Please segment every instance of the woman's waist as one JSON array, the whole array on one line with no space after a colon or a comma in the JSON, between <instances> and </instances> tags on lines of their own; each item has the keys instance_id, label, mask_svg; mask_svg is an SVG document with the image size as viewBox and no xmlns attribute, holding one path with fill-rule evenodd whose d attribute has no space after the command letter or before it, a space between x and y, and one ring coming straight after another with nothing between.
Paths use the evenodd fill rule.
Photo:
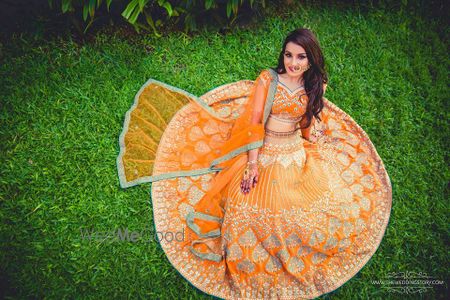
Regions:
<instances>
[{"instance_id":1,"label":"woman's waist","mask_svg":"<svg viewBox=\"0 0 450 300\"><path fill-rule=\"evenodd\" d=\"M283 133L273 132L266 130L264 140L264 148L270 148L275 147L275 149L281 149L287 148L285 150L296 149L302 146L303 142L302 136L300 130L295 129L291 132L281 132Z\"/></svg>"},{"instance_id":2,"label":"woman's waist","mask_svg":"<svg viewBox=\"0 0 450 300\"><path fill-rule=\"evenodd\" d=\"M265 136L264 140L265 148L272 149L270 148L274 147L279 150L281 149L277 147L287 148L284 150L297 149L298 147L302 147L302 137L299 123L300 119L290 118L284 115L279 117L279 115L275 116L271 114L265 124Z\"/></svg>"}]
</instances>

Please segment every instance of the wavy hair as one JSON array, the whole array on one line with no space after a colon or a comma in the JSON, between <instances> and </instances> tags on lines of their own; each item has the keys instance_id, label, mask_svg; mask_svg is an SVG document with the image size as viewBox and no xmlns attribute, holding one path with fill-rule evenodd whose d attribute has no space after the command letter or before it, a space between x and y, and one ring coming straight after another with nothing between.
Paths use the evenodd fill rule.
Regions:
<instances>
[{"instance_id":1,"label":"wavy hair","mask_svg":"<svg viewBox=\"0 0 450 300\"><path fill-rule=\"evenodd\" d=\"M304 87L309 100L305 112L302 117L306 115L306 124L304 128L308 128L311 124L313 116L320 121L319 113L321 112L324 106L323 95L324 94L323 83L328 83L328 76L325 67L325 60L318 41L313 32L305 28L299 28L289 33L285 39L283 46L278 59L278 66L272 69L279 74L287 73L284 64L284 54L286 46L290 41L304 48L306 52L308 60L311 66L308 70L303 73Z\"/></svg>"}]
</instances>

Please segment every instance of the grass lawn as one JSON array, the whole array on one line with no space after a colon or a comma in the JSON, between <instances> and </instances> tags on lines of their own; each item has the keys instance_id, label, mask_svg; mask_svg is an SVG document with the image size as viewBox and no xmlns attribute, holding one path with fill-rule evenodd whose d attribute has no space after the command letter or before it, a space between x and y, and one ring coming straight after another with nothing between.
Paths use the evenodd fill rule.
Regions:
<instances>
[{"instance_id":1,"label":"grass lawn","mask_svg":"<svg viewBox=\"0 0 450 300\"><path fill-rule=\"evenodd\" d=\"M384 238L376 253L358 274L336 291L326 295L322 299L395 299L444 298L448 291L446 284L429 286L422 294L397 294L371 282L382 279L390 272L424 272L435 280L448 280L448 191L449 171L447 167L449 143L448 116L448 43L436 33L439 24L420 18L389 11L372 10L368 12L336 7L301 6L277 15L273 13L252 28L241 28L224 37L208 29L193 38L177 32L160 39L143 35L129 39L120 34L98 33L93 42L81 46L67 39L47 41L29 36L17 37L0 47L1 150L0 189L0 279L3 283L3 296L18 298L115 298L184 299L211 298L190 285L171 265L157 242L99 242L82 240L80 228L107 231L117 228L139 230L153 225L149 183L123 190L119 186L116 163L119 148L118 141L125 115L141 85L151 77L200 96L219 85L243 79L255 79L261 69L275 65L285 34L298 27L308 27L316 33L323 49L330 78L326 97L350 115L367 132L384 162L393 185L393 204L390 221Z\"/></svg>"}]
</instances>

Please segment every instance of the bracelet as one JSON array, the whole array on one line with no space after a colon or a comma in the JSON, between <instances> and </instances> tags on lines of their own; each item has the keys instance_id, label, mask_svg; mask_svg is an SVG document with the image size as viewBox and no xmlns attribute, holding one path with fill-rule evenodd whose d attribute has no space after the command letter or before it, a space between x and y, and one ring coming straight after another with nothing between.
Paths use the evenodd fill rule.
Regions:
<instances>
[{"instance_id":1,"label":"bracelet","mask_svg":"<svg viewBox=\"0 0 450 300\"><path fill-rule=\"evenodd\" d=\"M243 180L247 180L250 179L250 169L248 164L244 170L243 179Z\"/></svg>"},{"instance_id":2,"label":"bracelet","mask_svg":"<svg viewBox=\"0 0 450 300\"><path fill-rule=\"evenodd\" d=\"M257 160L252 160L254 161L248 161L247 164L256 164L257 162Z\"/></svg>"}]
</instances>

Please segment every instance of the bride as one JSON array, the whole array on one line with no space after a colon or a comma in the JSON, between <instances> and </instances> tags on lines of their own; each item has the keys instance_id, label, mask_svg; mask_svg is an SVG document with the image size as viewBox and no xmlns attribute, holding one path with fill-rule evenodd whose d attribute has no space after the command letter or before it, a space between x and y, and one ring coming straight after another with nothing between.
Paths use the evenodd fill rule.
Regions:
<instances>
[{"instance_id":1,"label":"bride","mask_svg":"<svg viewBox=\"0 0 450 300\"><path fill-rule=\"evenodd\" d=\"M369 260L379 246L389 220L392 198L391 183L382 161L367 134L351 117L330 101L323 97L328 81L321 49L315 36L310 30L301 28L288 33L283 44L276 67L262 70L255 81L243 80L218 87L199 97L154 79L147 81L136 95L135 102L126 115L124 128L120 138L120 153L117 160L120 183L123 188L150 181L155 229L165 234L183 231L183 240L177 241L160 239L160 244L172 265L192 284L203 292L225 299L311 299L335 290L354 276Z\"/></svg>"}]
</instances>

